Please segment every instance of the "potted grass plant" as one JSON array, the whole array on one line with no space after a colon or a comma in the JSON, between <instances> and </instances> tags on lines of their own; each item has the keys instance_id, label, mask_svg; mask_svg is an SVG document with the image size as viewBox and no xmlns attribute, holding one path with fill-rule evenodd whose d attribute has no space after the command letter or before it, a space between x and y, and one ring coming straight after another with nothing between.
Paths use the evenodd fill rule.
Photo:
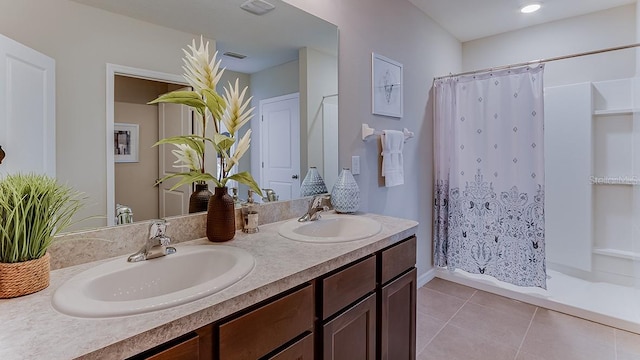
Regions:
<instances>
[{"instance_id":1,"label":"potted grass plant","mask_svg":"<svg viewBox=\"0 0 640 360\"><path fill-rule=\"evenodd\" d=\"M55 179L45 175L27 174L12 174L0 179L0 298L10 298L30 294L48 287L49 283L50 263L47 251L56 235L71 225L73 216L82 206L82 194L65 185L59 184Z\"/></svg>"}]
</instances>

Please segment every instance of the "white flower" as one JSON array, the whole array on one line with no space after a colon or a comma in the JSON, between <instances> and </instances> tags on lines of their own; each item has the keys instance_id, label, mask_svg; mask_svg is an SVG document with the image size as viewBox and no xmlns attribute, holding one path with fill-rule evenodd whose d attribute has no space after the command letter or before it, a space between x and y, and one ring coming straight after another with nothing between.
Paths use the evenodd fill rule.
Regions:
<instances>
[{"instance_id":1,"label":"white flower","mask_svg":"<svg viewBox=\"0 0 640 360\"><path fill-rule=\"evenodd\" d=\"M245 153L249 149L250 141L251 129L249 129L242 138L237 145L234 155L227 160L225 167L225 172L230 171L233 166L238 163L240 159Z\"/></svg>"},{"instance_id":2,"label":"white flower","mask_svg":"<svg viewBox=\"0 0 640 360\"><path fill-rule=\"evenodd\" d=\"M175 155L177 159L174 163L180 165L172 165L176 168L187 168L194 171L200 171L201 167L201 158L196 150L185 144L173 144L179 148L170 151Z\"/></svg>"},{"instance_id":3,"label":"white flower","mask_svg":"<svg viewBox=\"0 0 640 360\"><path fill-rule=\"evenodd\" d=\"M227 107L222 117L222 121L229 132L232 136L247 122L253 117L253 113L254 107L246 110L252 98L251 96L244 102L244 97L248 87L245 87L240 94L239 88L239 81L236 77L235 88L229 81L229 89L224 88L225 93L224 97Z\"/></svg>"},{"instance_id":4,"label":"white flower","mask_svg":"<svg viewBox=\"0 0 640 360\"><path fill-rule=\"evenodd\" d=\"M201 93L203 89L211 89L215 91L216 86L225 69L219 70L220 60L216 64L217 51L209 61L209 42L205 44L201 35L199 48L196 48L195 39L188 47L191 53L183 49L185 56L183 59L184 64L183 68L185 72L184 77L197 93Z\"/></svg>"}]
</instances>

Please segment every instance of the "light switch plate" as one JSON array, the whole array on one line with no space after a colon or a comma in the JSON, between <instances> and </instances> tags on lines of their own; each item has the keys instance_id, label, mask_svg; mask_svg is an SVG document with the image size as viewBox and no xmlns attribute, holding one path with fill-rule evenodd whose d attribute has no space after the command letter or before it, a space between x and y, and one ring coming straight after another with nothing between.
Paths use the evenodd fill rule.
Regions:
<instances>
[{"instance_id":1,"label":"light switch plate","mask_svg":"<svg viewBox=\"0 0 640 360\"><path fill-rule=\"evenodd\" d=\"M357 175L360 174L360 156L352 156L351 165L351 171L353 175Z\"/></svg>"}]
</instances>

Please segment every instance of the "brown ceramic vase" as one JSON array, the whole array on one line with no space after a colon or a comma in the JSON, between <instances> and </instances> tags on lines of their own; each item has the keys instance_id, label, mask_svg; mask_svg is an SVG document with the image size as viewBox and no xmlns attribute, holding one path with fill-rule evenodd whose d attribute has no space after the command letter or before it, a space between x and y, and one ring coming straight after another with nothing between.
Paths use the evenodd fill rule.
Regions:
<instances>
[{"instance_id":1,"label":"brown ceramic vase","mask_svg":"<svg viewBox=\"0 0 640 360\"><path fill-rule=\"evenodd\" d=\"M235 211L233 198L229 195L227 187L216 187L213 194L209 200L207 216L207 226L206 231L208 239L213 242L222 242L231 240L235 235Z\"/></svg>"},{"instance_id":2,"label":"brown ceramic vase","mask_svg":"<svg viewBox=\"0 0 640 360\"><path fill-rule=\"evenodd\" d=\"M208 210L208 203L210 198L213 194L208 190L208 184L195 184L195 190L190 197L189 204L189 213L203 212Z\"/></svg>"}]
</instances>

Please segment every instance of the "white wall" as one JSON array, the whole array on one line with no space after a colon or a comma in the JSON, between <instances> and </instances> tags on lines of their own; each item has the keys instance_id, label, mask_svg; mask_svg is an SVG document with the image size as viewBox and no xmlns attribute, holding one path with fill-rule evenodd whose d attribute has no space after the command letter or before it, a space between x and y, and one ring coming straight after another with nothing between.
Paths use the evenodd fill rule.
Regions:
<instances>
[{"instance_id":1,"label":"white wall","mask_svg":"<svg viewBox=\"0 0 640 360\"><path fill-rule=\"evenodd\" d=\"M361 175L355 176L361 191L361 210L376 213L416 220L420 222L418 230L418 265L420 275L424 275L432 266L431 246L433 173L432 168L432 139L433 135L432 104L429 93L434 76L461 70L461 44L407 0L328 0L324 1L306 0L285 0L289 3L337 25L339 29L339 133L340 167L350 167L352 154L361 156ZM404 64L404 117L400 119L371 115L371 52L376 52ZM364 121L379 129L400 129L406 127L416 133L416 137L406 144L404 153L405 175L405 185L392 188L379 187L378 180L379 141L361 142L361 125Z\"/></svg>"},{"instance_id":2,"label":"white wall","mask_svg":"<svg viewBox=\"0 0 640 360\"><path fill-rule=\"evenodd\" d=\"M57 178L90 195L87 205L79 217L91 215L105 215L106 203L106 135L105 114L106 62L181 75L182 48L191 42L195 35L180 32L82 5L68 0L22 0L18 1L2 1L0 16L0 33L56 59L56 106ZM107 224L105 218L83 223L97 226Z\"/></svg>"},{"instance_id":3,"label":"white wall","mask_svg":"<svg viewBox=\"0 0 640 360\"><path fill-rule=\"evenodd\" d=\"M635 23L635 3L599 12L526 28L516 31L467 42L462 45L463 57L463 70L467 71L565 55L635 43L636 30ZM548 63L545 69L545 87L590 81L597 81L629 77L635 75L635 49L615 52Z\"/></svg>"}]
</instances>

